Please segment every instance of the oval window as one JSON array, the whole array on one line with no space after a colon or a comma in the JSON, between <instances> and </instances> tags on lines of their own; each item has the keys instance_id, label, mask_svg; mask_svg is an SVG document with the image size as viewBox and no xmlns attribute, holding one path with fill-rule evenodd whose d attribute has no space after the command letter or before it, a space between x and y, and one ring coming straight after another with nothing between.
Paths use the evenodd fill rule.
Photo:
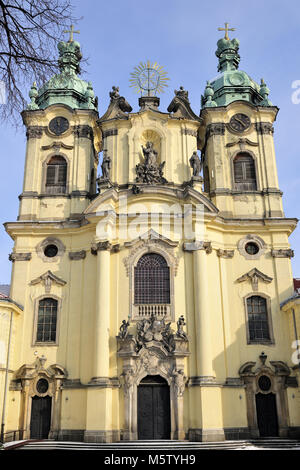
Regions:
<instances>
[{"instance_id":1,"label":"oval window","mask_svg":"<svg viewBox=\"0 0 300 470\"><path fill-rule=\"evenodd\" d=\"M58 252L58 248L57 246L53 244L50 244L46 246L44 250L44 253L46 257L54 257L56 256Z\"/></svg>"},{"instance_id":2,"label":"oval window","mask_svg":"<svg viewBox=\"0 0 300 470\"><path fill-rule=\"evenodd\" d=\"M47 380L43 378L42 378L40 379L39 379L36 385L37 392L41 394L43 394L47 392L49 387L49 384Z\"/></svg>"}]
</instances>

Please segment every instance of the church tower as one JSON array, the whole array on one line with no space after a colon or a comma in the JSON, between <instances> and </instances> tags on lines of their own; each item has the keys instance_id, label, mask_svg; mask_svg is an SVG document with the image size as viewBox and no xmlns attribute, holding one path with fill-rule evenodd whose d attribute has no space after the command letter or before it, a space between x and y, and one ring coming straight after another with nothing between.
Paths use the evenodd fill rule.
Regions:
<instances>
[{"instance_id":1,"label":"church tower","mask_svg":"<svg viewBox=\"0 0 300 470\"><path fill-rule=\"evenodd\" d=\"M0 378L4 387L5 431L16 431L25 439L33 438L101 442L162 439L211 441L269 436L298 436L300 423L300 395L291 345L295 338L292 304L286 302L294 293L290 259L293 255L288 239L298 220L285 217L277 174L273 135L278 108L271 103L265 81L258 84L239 68L239 40L229 39L227 24L224 38L217 42L218 75L206 84L200 112L196 114L191 108L188 91L179 86L165 111L160 110L157 91L165 76L161 66L147 62L136 68L132 81L140 89L139 109L135 112L116 86L111 87L109 108L100 116L92 84L79 79L81 52L72 27L69 41L58 43L60 72L39 88L34 83L30 91L31 102L22 114L28 137L23 188L18 221L5 223L5 228L14 241L14 249L10 256L13 268L10 295L0 299L0 320L5 327L0 340L10 352L9 361Z\"/></svg>"}]
</instances>

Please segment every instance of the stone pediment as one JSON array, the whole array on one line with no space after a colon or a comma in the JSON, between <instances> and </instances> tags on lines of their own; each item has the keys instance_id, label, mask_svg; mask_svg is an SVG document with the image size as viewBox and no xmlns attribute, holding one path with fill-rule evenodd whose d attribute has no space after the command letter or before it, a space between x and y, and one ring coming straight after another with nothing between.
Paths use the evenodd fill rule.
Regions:
<instances>
[{"instance_id":1,"label":"stone pediment","mask_svg":"<svg viewBox=\"0 0 300 470\"><path fill-rule=\"evenodd\" d=\"M155 230L151 229L146 232L140 236L133 240L129 242L125 242L125 246L129 248L135 247L135 246L139 245L141 241L146 240L159 240L161 243L166 245L166 246L174 248L174 247L178 246L178 241L173 241L166 237L158 233Z\"/></svg>"},{"instance_id":2,"label":"stone pediment","mask_svg":"<svg viewBox=\"0 0 300 470\"><path fill-rule=\"evenodd\" d=\"M55 283L60 286L64 286L67 282L53 274L49 269L48 271L30 282L30 285L36 285L40 283L44 284L46 293L49 293L51 290L52 283Z\"/></svg>"},{"instance_id":3,"label":"stone pediment","mask_svg":"<svg viewBox=\"0 0 300 470\"><path fill-rule=\"evenodd\" d=\"M169 113L173 113L170 115L175 118L194 120L200 122L203 120L199 117L192 111L188 97L188 91L184 90L182 85L179 90L174 91L175 95L167 109Z\"/></svg>"},{"instance_id":4,"label":"stone pediment","mask_svg":"<svg viewBox=\"0 0 300 470\"><path fill-rule=\"evenodd\" d=\"M252 283L252 287L254 291L258 291L258 282L259 280L265 283L270 283L273 279L260 271L256 268L254 268L247 273L237 279L236 282L240 282L249 281Z\"/></svg>"}]
</instances>

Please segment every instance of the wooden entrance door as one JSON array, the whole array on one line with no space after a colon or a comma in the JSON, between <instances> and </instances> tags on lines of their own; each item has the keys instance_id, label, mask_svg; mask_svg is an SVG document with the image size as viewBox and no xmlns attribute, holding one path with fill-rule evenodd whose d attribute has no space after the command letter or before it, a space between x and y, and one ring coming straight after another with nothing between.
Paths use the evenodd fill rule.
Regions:
<instances>
[{"instance_id":1,"label":"wooden entrance door","mask_svg":"<svg viewBox=\"0 0 300 470\"><path fill-rule=\"evenodd\" d=\"M30 428L30 437L36 439L47 439L50 430L51 420L51 402L52 400L50 396L43 397L34 396L32 399L31 419Z\"/></svg>"},{"instance_id":2,"label":"wooden entrance door","mask_svg":"<svg viewBox=\"0 0 300 470\"><path fill-rule=\"evenodd\" d=\"M171 426L170 421L170 390L166 381L161 376L148 376L143 379L138 387L137 407L138 417L138 440L149 440L170 439Z\"/></svg>"},{"instance_id":3,"label":"wooden entrance door","mask_svg":"<svg viewBox=\"0 0 300 470\"><path fill-rule=\"evenodd\" d=\"M256 401L257 419L259 431L261 437L269 437L278 436L278 424L276 402L276 395L272 393L265 394L259 393L256 396Z\"/></svg>"}]
</instances>

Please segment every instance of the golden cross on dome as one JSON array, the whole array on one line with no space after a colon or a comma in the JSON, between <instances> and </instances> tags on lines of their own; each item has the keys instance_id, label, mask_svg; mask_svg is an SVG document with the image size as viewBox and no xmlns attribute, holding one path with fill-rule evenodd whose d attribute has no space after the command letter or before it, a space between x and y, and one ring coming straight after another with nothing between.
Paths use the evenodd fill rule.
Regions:
<instances>
[{"instance_id":1,"label":"golden cross on dome","mask_svg":"<svg viewBox=\"0 0 300 470\"><path fill-rule=\"evenodd\" d=\"M74 25L73 24L70 26L70 30L64 30L63 33L70 33L69 41L67 42L73 42L74 38L73 40L73 35L74 33L79 34L80 32L79 30L75 31L74 29Z\"/></svg>"},{"instance_id":2,"label":"golden cross on dome","mask_svg":"<svg viewBox=\"0 0 300 470\"><path fill-rule=\"evenodd\" d=\"M228 31L235 31L236 28L228 28L228 24L230 23L226 22L225 23L225 28L223 28L219 27L218 30L221 31L225 31L225 36L223 37L227 40L229 40Z\"/></svg>"}]
</instances>

